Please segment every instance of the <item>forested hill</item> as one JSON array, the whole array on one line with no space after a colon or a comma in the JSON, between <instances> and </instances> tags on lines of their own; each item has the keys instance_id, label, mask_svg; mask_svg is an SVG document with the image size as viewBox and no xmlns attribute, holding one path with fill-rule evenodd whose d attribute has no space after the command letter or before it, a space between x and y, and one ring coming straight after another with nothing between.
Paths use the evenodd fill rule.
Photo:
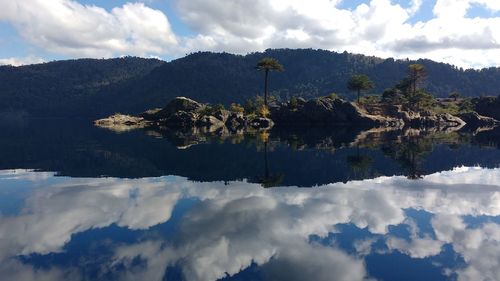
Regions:
<instances>
[{"instance_id":1,"label":"forested hill","mask_svg":"<svg viewBox=\"0 0 500 281\"><path fill-rule=\"evenodd\" d=\"M94 99L98 95L105 94L105 89L113 85L119 84L132 79L138 79L148 74L155 68L165 63L161 60L132 57L110 59L84 59L61 61L15 67L9 66L0 66L0 112L19 111L24 111L33 116L65 116L77 114L83 116L88 109L93 114L100 110L107 110L113 105L92 105L92 108L87 108L89 101Z\"/></svg>"},{"instance_id":2,"label":"forested hill","mask_svg":"<svg viewBox=\"0 0 500 281\"><path fill-rule=\"evenodd\" d=\"M307 49L276 49L244 56L221 53L200 52L166 63L156 60L129 58L105 60L81 60L65 61L21 67L0 67L0 111L24 110L34 116L70 116L101 117L115 112L134 113L153 107L162 106L175 96L185 96L205 102L220 103L241 102L262 92L263 84L263 74L255 70L254 66L262 57L272 57L278 59L285 68L285 72L270 74L270 88L273 93L283 98L294 96L310 97L324 95L334 92L347 97L346 81L354 74L366 74L375 82L376 88L371 92L380 93L386 88L391 87L406 75L407 66L416 61L387 59L344 53ZM480 70L462 70L450 65L426 60L417 61L427 69L427 81L424 88L436 96L446 96L456 90L465 96L498 95L500 87L500 68L492 68Z\"/></svg>"}]
</instances>

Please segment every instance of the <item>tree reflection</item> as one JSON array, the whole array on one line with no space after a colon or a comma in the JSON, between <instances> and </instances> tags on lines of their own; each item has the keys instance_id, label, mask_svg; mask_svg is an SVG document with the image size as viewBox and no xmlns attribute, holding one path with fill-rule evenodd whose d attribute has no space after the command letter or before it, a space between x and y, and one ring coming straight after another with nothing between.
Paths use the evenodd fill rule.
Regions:
<instances>
[{"instance_id":1,"label":"tree reflection","mask_svg":"<svg viewBox=\"0 0 500 281\"><path fill-rule=\"evenodd\" d=\"M425 172L422 167L422 163L425 158L425 156L433 150L433 144L432 139L422 137L419 135L410 136L412 135L401 138L398 142L396 142L382 145L382 152L398 162L403 169L408 179L414 179L412 180L422 179L425 174Z\"/></svg>"},{"instance_id":2,"label":"tree reflection","mask_svg":"<svg viewBox=\"0 0 500 281\"><path fill-rule=\"evenodd\" d=\"M354 175L355 178L366 178L368 169L369 169L373 162L373 159L369 156L360 154L360 148L358 143L356 146L356 154L347 156L346 161L347 163L350 167L351 171Z\"/></svg>"},{"instance_id":3,"label":"tree reflection","mask_svg":"<svg viewBox=\"0 0 500 281\"><path fill-rule=\"evenodd\" d=\"M258 139L263 143L264 161L264 176L259 178L258 178L257 182L263 186L264 188L268 188L275 187L281 184L284 178L284 174L271 174L269 169L268 152L269 133L266 131L259 133L259 137Z\"/></svg>"}]
</instances>

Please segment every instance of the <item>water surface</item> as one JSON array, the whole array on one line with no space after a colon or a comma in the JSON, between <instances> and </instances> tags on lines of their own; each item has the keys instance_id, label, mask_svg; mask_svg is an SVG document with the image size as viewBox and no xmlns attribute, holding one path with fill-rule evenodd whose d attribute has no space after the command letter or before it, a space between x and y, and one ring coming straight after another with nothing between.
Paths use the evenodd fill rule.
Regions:
<instances>
[{"instance_id":1,"label":"water surface","mask_svg":"<svg viewBox=\"0 0 500 281\"><path fill-rule=\"evenodd\" d=\"M355 129L310 130L257 132L240 135L192 135L187 133L134 131L120 134L92 127L84 120L65 123L51 120L38 120L1 128L7 134L0 141L0 277L7 280L495 280L500 276L500 155L497 130L459 132L371 131Z\"/></svg>"}]
</instances>

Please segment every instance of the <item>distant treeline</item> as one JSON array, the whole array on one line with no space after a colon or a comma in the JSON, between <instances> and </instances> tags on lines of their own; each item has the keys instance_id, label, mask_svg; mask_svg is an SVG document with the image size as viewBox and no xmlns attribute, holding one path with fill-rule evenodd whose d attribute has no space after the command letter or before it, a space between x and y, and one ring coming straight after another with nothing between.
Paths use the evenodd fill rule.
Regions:
<instances>
[{"instance_id":1,"label":"distant treeline","mask_svg":"<svg viewBox=\"0 0 500 281\"><path fill-rule=\"evenodd\" d=\"M270 76L269 90L271 94L284 100L297 96L308 98L327 95L334 92L342 97L351 99L355 98L355 93L349 92L346 86L348 80L355 74L363 74L369 76L374 83L371 93L382 94L385 89L393 87L405 76L409 65L417 63L425 67L427 75L423 89L437 97L448 97L450 93L457 92L464 97L498 95L500 87L500 68L490 68L479 70L466 70L447 64L424 60L415 61L387 59L347 53L339 53L322 50L302 49L274 49L259 53L254 53L243 56L224 53L198 52L168 63L157 60L131 57L104 60L86 59L62 61L20 67L0 66L0 112L13 111L23 111L34 117L86 117L93 118L106 116L114 112L137 113L149 108L164 106L168 101L177 96L185 96L204 102L229 104L233 102L241 102L263 93L262 74L255 69L256 63L264 57L272 57L280 61L286 71Z\"/></svg>"}]
</instances>

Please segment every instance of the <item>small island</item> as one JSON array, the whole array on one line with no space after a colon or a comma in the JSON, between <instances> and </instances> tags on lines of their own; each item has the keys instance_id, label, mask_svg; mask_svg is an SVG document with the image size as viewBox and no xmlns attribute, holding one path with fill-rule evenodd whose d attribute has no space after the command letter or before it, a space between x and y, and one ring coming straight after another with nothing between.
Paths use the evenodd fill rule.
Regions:
<instances>
[{"instance_id":1,"label":"small island","mask_svg":"<svg viewBox=\"0 0 500 281\"><path fill-rule=\"evenodd\" d=\"M492 128L499 124L500 112L498 98L490 97L486 98L462 99L459 93L453 91L448 98L436 99L433 95L425 91L421 86L425 80L426 75L424 67L419 64L409 65L407 75L398 84L379 95L362 96L364 92L373 88L374 83L365 75L360 74L352 75L345 88L356 93L356 102L348 101L333 93L328 95L307 100L300 97L293 97L285 101L268 94L269 75L270 71L284 71L283 67L274 58L264 58L256 65L256 69L264 71L264 95L248 100L244 104L232 103L227 109L221 104L213 105L196 101L186 97L176 97L162 108L150 109L136 116L117 114L95 121L94 125L120 132L148 128L178 130L195 129L203 133L235 133L252 130L264 131L276 126L281 128L343 126L365 128L381 127L398 129L405 128L427 129L432 128L441 131L455 131L463 129Z\"/></svg>"}]
</instances>

